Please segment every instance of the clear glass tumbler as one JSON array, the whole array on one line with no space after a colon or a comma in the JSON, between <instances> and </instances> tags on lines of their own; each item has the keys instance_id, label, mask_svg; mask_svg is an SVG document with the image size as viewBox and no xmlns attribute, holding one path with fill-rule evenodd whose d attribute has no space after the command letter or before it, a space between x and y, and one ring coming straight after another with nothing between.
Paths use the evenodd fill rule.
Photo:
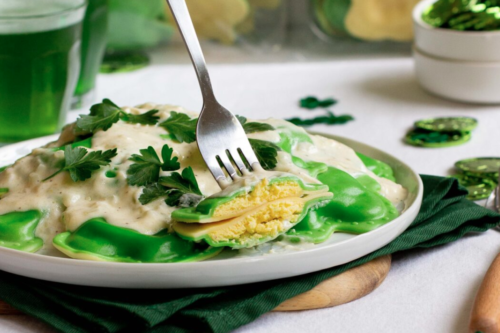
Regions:
<instances>
[{"instance_id":1,"label":"clear glass tumbler","mask_svg":"<svg viewBox=\"0 0 500 333\"><path fill-rule=\"evenodd\" d=\"M86 9L86 0L0 0L0 142L12 142L50 134L57 132L64 124L76 85L80 68L81 23Z\"/></svg>"},{"instance_id":2,"label":"clear glass tumbler","mask_svg":"<svg viewBox=\"0 0 500 333\"><path fill-rule=\"evenodd\" d=\"M83 23L83 28L81 47L81 66L80 75L74 95L72 108L75 109L94 103L94 99L95 87L97 75L104 56L104 52L106 47L108 22L108 0L88 0L88 4Z\"/></svg>"}]
</instances>

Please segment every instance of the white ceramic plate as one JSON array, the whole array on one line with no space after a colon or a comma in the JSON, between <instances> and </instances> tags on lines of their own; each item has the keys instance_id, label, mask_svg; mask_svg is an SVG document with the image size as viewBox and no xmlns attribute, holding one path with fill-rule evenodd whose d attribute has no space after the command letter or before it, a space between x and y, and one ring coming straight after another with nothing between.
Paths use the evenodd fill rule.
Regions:
<instances>
[{"instance_id":1,"label":"white ceramic plate","mask_svg":"<svg viewBox=\"0 0 500 333\"><path fill-rule=\"evenodd\" d=\"M77 285L124 288L183 288L225 286L257 282L295 276L321 270L350 262L374 251L389 243L404 231L413 222L420 208L423 194L423 185L419 176L408 166L393 156L364 144L346 138L323 135L346 144L361 153L388 163L394 170L397 181L409 190L409 197L404 211L399 217L387 224L371 232L360 235L335 234L326 242L299 250L289 250L284 252L255 256L251 255L228 258L221 257L208 261L189 263L144 264L86 261L19 251L0 247L0 270L33 278ZM0 166L8 164L27 154L33 149L56 139L56 135L18 143L0 148Z\"/></svg>"}]
</instances>

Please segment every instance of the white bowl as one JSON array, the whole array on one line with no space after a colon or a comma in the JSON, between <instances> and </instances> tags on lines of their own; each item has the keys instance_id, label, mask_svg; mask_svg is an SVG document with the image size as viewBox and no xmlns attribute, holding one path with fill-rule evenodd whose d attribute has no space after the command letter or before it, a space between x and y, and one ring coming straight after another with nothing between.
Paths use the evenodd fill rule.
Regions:
<instances>
[{"instance_id":1,"label":"white bowl","mask_svg":"<svg viewBox=\"0 0 500 333\"><path fill-rule=\"evenodd\" d=\"M488 31L484 32L468 31L459 31L431 26L423 21L422 14L427 7L433 4L437 0L423 0L414 8L413 16L415 35L414 55L416 67L416 74L421 86L427 91L435 95L461 102L488 104L495 104L500 103L500 44L500 31Z\"/></svg>"},{"instance_id":2,"label":"white bowl","mask_svg":"<svg viewBox=\"0 0 500 333\"><path fill-rule=\"evenodd\" d=\"M415 47L413 51L415 62L417 78L420 84L424 89L432 94L456 101L471 103L490 104L500 103L500 62L477 62L453 60L435 57L425 53Z\"/></svg>"},{"instance_id":3,"label":"white bowl","mask_svg":"<svg viewBox=\"0 0 500 333\"><path fill-rule=\"evenodd\" d=\"M413 15L415 39L415 45L417 49L432 56L456 60L487 62L495 62L500 61L500 31L459 31L451 29L436 28L423 21L422 16L423 11L429 6L433 4L437 0L424 0L417 4L413 11Z\"/></svg>"}]
</instances>

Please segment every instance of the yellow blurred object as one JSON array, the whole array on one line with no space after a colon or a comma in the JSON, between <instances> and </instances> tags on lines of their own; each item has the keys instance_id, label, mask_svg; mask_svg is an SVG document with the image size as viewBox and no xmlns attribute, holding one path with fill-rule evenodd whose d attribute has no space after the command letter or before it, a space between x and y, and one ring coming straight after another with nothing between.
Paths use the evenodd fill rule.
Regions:
<instances>
[{"instance_id":1,"label":"yellow blurred object","mask_svg":"<svg viewBox=\"0 0 500 333\"><path fill-rule=\"evenodd\" d=\"M235 31L235 27L244 21L250 12L249 3L245 0L186 0L194 26L199 37L216 40L222 43L231 44L235 42L237 35ZM167 5L167 15L170 21L174 21L172 15ZM275 2L276 0L270 1Z\"/></svg>"},{"instance_id":2,"label":"yellow blurred object","mask_svg":"<svg viewBox=\"0 0 500 333\"><path fill-rule=\"evenodd\" d=\"M345 19L345 25L346 29L352 36L366 40L380 40L389 39L399 41L410 41L413 37L412 18L412 8L421 0L352 0L352 3Z\"/></svg>"}]
</instances>

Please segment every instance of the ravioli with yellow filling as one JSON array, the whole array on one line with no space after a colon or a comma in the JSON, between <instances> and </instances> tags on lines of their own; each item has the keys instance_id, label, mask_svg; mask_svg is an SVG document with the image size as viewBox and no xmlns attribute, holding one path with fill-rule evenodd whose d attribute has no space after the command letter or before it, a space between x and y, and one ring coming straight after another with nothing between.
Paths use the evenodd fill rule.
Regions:
<instances>
[{"instance_id":1,"label":"ravioli with yellow filling","mask_svg":"<svg viewBox=\"0 0 500 333\"><path fill-rule=\"evenodd\" d=\"M173 212L172 217L176 222L172 228L183 238L194 241L204 240L213 247L227 246L233 248L242 248L251 247L276 238L287 231L304 217L310 209L330 199L333 195L328 191L328 187L322 184L307 184L294 175L281 174L277 176L256 180L254 176L250 179L244 179L216 195L202 201L196 208L180 209ZM251 180L255 183L245 186L240 186Z\"/></svg>"}]
</instances>

